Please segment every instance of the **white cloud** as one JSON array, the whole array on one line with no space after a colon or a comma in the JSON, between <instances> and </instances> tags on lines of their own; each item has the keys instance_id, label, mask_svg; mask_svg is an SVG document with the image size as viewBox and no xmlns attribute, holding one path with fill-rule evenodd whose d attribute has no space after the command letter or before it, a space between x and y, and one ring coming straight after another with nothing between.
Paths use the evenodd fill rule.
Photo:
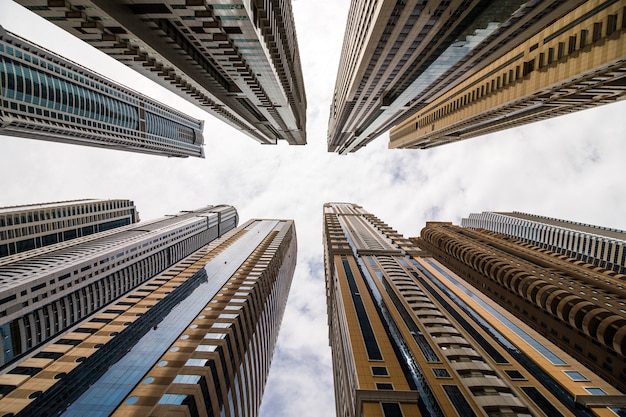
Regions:
<instances>
[{"instance_id":1,"label":"white cloud","mask_svg":"<svg viewBox=\"0 0 626 417\"><path fill-rule=\"evenodd\" d=\"M206 159L173 159L0 136L0 206L91 197L131 198L136 202L143 220L208 204L226 203L236 205L242 221L254 217L287 218L295 219L299 245L298 264L266 391L262 416L331 416L335 412L328 340L322 253L322 203L330 201L356 202L407 236L417 236L427 220L456 221L472 212L488 210L517 210L626 229L626 186L623 179L626 144L624 140L626 103L615 104L425 151L387 150L387 137L380 137L358 153L344 156L326 153L326 127L348 7L348 0L297 1L293 3L308 98L308 146L262 146L105 56L88 48L45 22L34 19L15 4L0 0L0 23L8 29L68 55L75 60L205 121Z\"/></svg>"}]
</instances>

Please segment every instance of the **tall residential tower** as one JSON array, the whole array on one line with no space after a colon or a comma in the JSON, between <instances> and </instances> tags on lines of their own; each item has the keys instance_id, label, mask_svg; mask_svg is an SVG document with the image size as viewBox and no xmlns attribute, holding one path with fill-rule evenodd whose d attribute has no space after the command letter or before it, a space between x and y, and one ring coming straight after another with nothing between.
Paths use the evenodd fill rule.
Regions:
<instances>
[{"instance_id":1,"label":"tall residential tower","mask_svg":"<svg viewBox=\"0 0 626 417\"><path fill-rule=\"evenodd\" d=\"M203 122L149 98L103 76L9 32L0 27L0 134L44 140L175 157L203 157Z\"/></svg>"},{"instance_id":2,"label":"tall residential tower","mask_svg":"<svg viewBox=\"0 0 626 417\"><path fill-rule=\"evenodd\" d=\"M447 223L432 222L426 225L416 243L457 274L469 284L489 297L509 313L518 317L538 332L619 389L626 393L626 292L624 288L626 276L543 249L514 238L488 231L467 229Z\"/></svg>"},{"instance_id":3,"label":"tall residential tower","mask_svg":"<svg viewBox=\"0 0 626 417\"><path fill-rule=\"evenodd\" d=\"M201 209L189 211L155 220L137 223L43 247L0 259L0 332L2 347L0 354L0 368L15 361L51 340L108 304L228 231L236 227L238 219L236 210L231 206L208 206Z\"/></svg>"},{"instance_id":4,"label":"tall residential tower","mask_svg":"<svg viewBox=\"0 0 626 417\"><path fill-rule=\"evenodd\" d=\"M302 145L306 143L306 100L296 33L290 0L256 1L232 0L169 0L158 2L145 1L71 0L67 1L19 0L22 5L175 93L188 100L263 144L274 144L279 140L286 140L289 144Z\"/></svg>"},{"instance_id":5,"label":"tall residential tower","mask_svg":"<svg viewBox=\"0 0 626 417\"><path fill-rule=\"evenodd\" d=\"M461 226L467 228L488 230L513 237L522 241L547 250L622 274L626 276L626 231L601 227L592 225L518 212L507 213L495 212L473 213L462 220Z\"/></svg>"},{"instance_id":6,"label":"tall residential tower","mask_svg":"<svg viewBox=\"0 0 626 417\"><path fill-rule=\"evenodd\" d=\"M117 199L108 200L102 199L86 199L79 200L5 207L0 207L0 257L6 256L92 234L135 223L139 221L138 212L133 202L129 200Z\"/></svg>"},{"instance_id":7,"label":"tall residential tower","mask_svg":"<svg viewBox=\"0 0 626 417\"><path fill-rule=\"evenodd\" d=\"M17 416L159 416L257 416L296 262L296 238L294 223L288 220L258 220L254 219L231 231L111 302L67 332L59 336L8 372L0 375L0 410Z\"/></svg>"},{"instance_id":8,"label":"tall residential tower","mask_svg":"<svg viewBox=\"0 0 626 417\"><path fill-rule=\"evenodd\" d=\"M489 65L464 77L461 82L420 108L411 116L391 130L389 147L394 148L428 148L506 129L624 99L626 95L626 9L622 0L589 0L584 2L570 1L568 5L577 7L526 39L521 37L513 48L503 54L495 55Z\"/></svg>"},{"instance_id":9,"label":"tall residential tower","mask_svg":"<svg viewBox=\"0 0 626 417\"><path fill-rule=\"evenodd\" d=\"M390 147L425 148L511 126L617 100L623 97L624 27L623 4L616 0L569 1L565 0L511 1L488 0L380 1L352 0L331 108L328 132L328 151L344 154L356 151L392 128Z\"/></svg>"},{"instance_id":10,"label":"tall residential tower","mask_svg":"<svg viewBox=\"0 0 626 417\"><path fill-rule=\"evenodd\" d=\"M626 413L626 397L599 376L499 304L493 302L431 254L403 237L380 220L357 205L344 203L324 204L324 243L328 310L337 412L338 417L458 416L605 416Z\"/></svg>"}]
</instances>

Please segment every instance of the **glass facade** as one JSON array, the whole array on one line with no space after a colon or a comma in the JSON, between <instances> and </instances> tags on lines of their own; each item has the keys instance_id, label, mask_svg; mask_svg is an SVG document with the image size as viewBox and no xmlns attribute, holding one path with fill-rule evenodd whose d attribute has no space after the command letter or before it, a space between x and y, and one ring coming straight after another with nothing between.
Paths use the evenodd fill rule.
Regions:
<instances>
[{"instance_id":1,"label":"glass facade","mask_svg":"<svg viewBox=\"0 0 626 417\"><path fill-rule=\"evenodd\" d=\"M28 104L32 104L45 108L129 129L137 129L139 122L137 107L87 88L74 82L70 82L65 79L54 77L39 70L39 68L28 66L6 57L0 57L0 70L2 85L2 95L7 98ZM84 85L85 79L73 73L76 80ZM59 72L59 66L53 66L52 70ZM40 65L45 68L47 62L41 61ZM38 109L37 114L41 114L41 109ZM0 52L2 52L2 45L0 45Z\"/></svg>"},{"instance_id":2,"label":"glass facade","mask_svg":"<svg viewBox=\"0 0 626 417\"><path fill-rule=\"evenodd\" d=\"M141 380L150 368L155 365L162 354L161 349L155 349L156 346L166 346L173 343L191 320L203 310L204 306L220 288L213 283L209 283L206 271L202 269L166 297L162 304L171 308L157 306L149 310L126 331L119 335L116 343L127 345L130 349L99 378L76 400L72 403L62 415L66 417L89 415L95 417L111 415L115 409ZM107 398L105 402L94 403L93 398ZM204 363L186 363L185 366L204 366ZM158 362L158 366L167 366L167 361ZM123 337L130 338L128 342L122 341Z\"/></svg>"},{"instance_id":3,"label":"glass facade","mask_svg":"<svg viewBox=\"0 0 626 417\"><path fill-rule=\"evenodd\" d=\"M126 415L256 416L258 411L295 266L296 254L295 228L292 221L282 220L251 221L199 250L119 297L71 330L42 347L35 357L25 359L7 375L0 374L0 410L18 415L91 415L95 416Z\"/></svg>"},{"instance_id":4,"label":"glass facade","mask_svg":"<svg viewBox=\"0 0 626 417\"><path fill-rule=\"evenodd\" d=\"M203 123L100 76L99 75L27 42L5 31L0 26L0 75L2 98L0 102L0 118L3 122L0 132L9 135L95 146L116 148L116 144L121 144L120 149L171 156L203 156Z\"/></svg>"},{"instance_id":5,"label":"glass facade","mask_svg":"<svg viewBox=\"0 0 626 417\"><path fill-rule=\"evenodd\" d=\"M382 356L375 337L359 292L347 259L342 261L349 286L352 298L357 314L363 339L365 343L367 353L370 360L382 360Z\"/></svg>"},{"instance_id":6,"label":"glass facade","mask_svg":"<svg viewBox=\"0 0 626 417\"><path fill-rule=\"evenodd\" d=\"M567 363L547 347L516 325L503 314L501 313L488 303L475 295L473 290L452 277L444 270L432 261L428 260L426 262L446 278L453 285L463 290L466 295L481 305L481 307L497 318L499 322L509 330L513 332L531 346L539 353L555 365L567 365ZM504 338L500 335L498 338L511 347L514 347L508 342L504 342ZM494 328L493 330L494 334L500 334Z\"/></svg>"},{"instance_id":7,"label":"glass facade","mask_svg":"<svg viewBox=\"0 0 626 417\"><path fill-rule=\"evenodd\" d=\"M220 223L222 219L228 222L238 218L236 211L232 206L209 206L200 209L82 237L78 240L40 248L20 255L17 259L10 258L0 265L0 334L3 349L0 353L0 367L7 366L18 361L33 350L51 340L135 287L145 282L164 269L232 229ZM62 208L51 208L43 213L55 212L76 213L85 207L68 204ZM107 207L109 202L97 204Z\"/></svg>"}]
</instances>

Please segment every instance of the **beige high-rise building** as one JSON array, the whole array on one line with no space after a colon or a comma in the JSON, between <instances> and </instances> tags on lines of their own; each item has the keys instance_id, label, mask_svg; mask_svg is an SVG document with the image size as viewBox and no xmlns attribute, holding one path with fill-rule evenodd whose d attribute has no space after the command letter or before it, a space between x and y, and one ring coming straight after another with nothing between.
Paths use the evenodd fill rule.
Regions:
<instances>
[{"instance_id":1,"label":"beige high-rise building","mask_svg":"<svg viewBox=\"0 0 626 417\"><path fill-rule=\"evenodd\" d=\"M568 2L573 5L583 3L528 39L521 38L515 48L499 56L484 68L471 74L453 88L441 95L391 130L389 148L425 149L538 121L621 100L626 97L626 9L624 1L589 0L584 2Z\"/></svg>"},{"instance_id":2,"label":"beige high-rise building","mask_svg":"<svg viewBox=\"0 0 626 417\"><path fill-rule=\"evenodd\" d=\"M290 0L261 1L221 0L209 2L202 0L135 1L81 0L50 1L46 0L18 0L20 4L182 97L186 99L263 144L273 144L282 139L293 145L306 145L306 99L295 26Z\"/></svg>"},{"instance_id":3,"label":"beige high-rise building","mask_svg":"<svg viewBox=\"0 0 626 417\"><path fill-rule=\"evenodd\" d=\"M474 283L455 273L446 256L435 256L426 245L405 238L379 219L356 204L330 203L324 205L324 239L329 335L332 354L337 417L494 416L612 416L626 413L626 396L591 369L584 366L543 331L528 325L526 315L509 312L509 305L494 301L474 288ZM480 264L486 266L507 263L506 257ZM590 318L606 316L591 309ZM613 361L614 367L624 367L623 355L621 361ZM537 320L549 320L546 313Z\"/></svg>"},{"instance_id":4,"label":"beige high-rise building","mask_svg":"<svg viewBox=\"0 0 626 417\"><path fill-rule=\"evenodd\" d=\"M5 257L0 260L0 374L10 364L14 364L95 313L107 305L210 242L236 227L238 220L237 212L233 206L219 205L186 211L156 219L128 225L80 237ZM70 222L81 218L70 213Z\"/></svg>"},{"instance_id":5,"label":"beige high-rise building","mask_svg":"<svg viewBox=\"0 0 626 417\"><path fill-rule=\"evenodd\" d=\"M392 128L390 148L424 148L571 111L617 100L623 96L624 27L623 2L615 0L563 1L513 1L447 0L431 1L409 0L404 2L352 0L331 108L328 132L328 151L344 154L356 151Z\"/></svg>"}]
</instances>

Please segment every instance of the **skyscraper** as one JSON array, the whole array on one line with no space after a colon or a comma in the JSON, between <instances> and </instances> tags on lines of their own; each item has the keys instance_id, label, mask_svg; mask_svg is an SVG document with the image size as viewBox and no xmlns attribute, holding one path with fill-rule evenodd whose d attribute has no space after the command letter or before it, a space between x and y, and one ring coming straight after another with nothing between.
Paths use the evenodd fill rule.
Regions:
<instances>
[{"instance_id":1,"label":"skyscraper","mask_svg":"<svg viewBox=\"0 0 626 417\"><path fill-rule=\"evenodd\" d=\"M0 79L1 83L0 116L0 134L52 141L175 157L203 156L203 122L151 99L13 34L0 27Z\"/></svg>"},{"instance_id":2,"label":"skyscraper","mask_svg":"<svg viewBox=\"0 0 626 417\"><path fill-rule=\"evenodd\" d=\"M518 45L497 57L490 65L471 74L451 89L421 108L413 115L392 129L390 135L390 148L428 148L506 129L624 99L626 95L626 72L625 9L622 1L589 0L585 2L568 2L577 7L527 39L521 39Z\"/></svg>"},{"instance_id":3,"label":"skyscraper","mask_svg":"<svg viewBox=\"0 0 626 417\"><path fill-rule=\"evenodd\" d=\"M258 220L254 219L227 233L108 305L70 331L51 342L7 373L0 375L0 409L17 416L78 415L103 416L164 416L179 415L196 416L243 415L253 417L257 415L296 262L296 236L293 222L286 220Z\"/></svg>"},{"instance_id":4,"label":"skyscraper","mask_svg":"<svg viewBox=\"0 0 626 417\"><path fill-rule=\"evenodd\" d=\"M0 207L0 257L2 257L96 233L138 222L139 218L136 207L132 201L120 199L107 200L101 199L78 200L7 207Z\"/></svg>"},{"instance_id":5,"label":"skyscraper","mask_svg":"<svg viewBox=\"0 0 626 417\"><path fill-rule=\"evenodd\" d=\"M626 276L626 231L605 228L592 225L518 212L506 213L485 212L470 214L468 218L462 219L461 227L488 230L516 238L526 243L622 274Z\"/></svg>"},{"instance_id":6,"label":"skyscraper","mask_svg":"<svg viewBox=\"0 0 626 417\"><path fill-rule=\"evenodd\" d=\"M626 398L615 388L503 307L494 303L424 250L357 205L344 203L324 204L324 233L327 297L337 416L397 417L402 416L498 416L509 415L588 416L626 413Z\"/></svg>"},{"instance_id":7,"label":"skyscraper","mask_svg":"<svg viewBox=\"0 0 626 417\"><path fill-rule=\"evenodd\" d=\"M429 223L423 230L417 243L471 285L491 298L510 313L519 317L538 332L618 388L626 393L626 291L624 287L626 276L610 271L530 245L508 236L482 230L465 229L448 223Z\"/></svg>"},{"instance_id":8,"label":"skyscraper","mask_svg":"<svg viewBox=\"0 0 626 417\"><path fill-rule=\"evenodd\" d=\"M201 209L114 229L6 257L0 259L0 332L2 347L0 354L0 367L12 362L52 339L116 299L235 227L238 219L236 210L231 206L208 206Z\"/></svg>"},{"instance_id":9,"label":"skyscraper","mask_svg":"<svg viewBox=\"0 0 626 417\"><path fill-rule=\"evenodd\" d=\"M290 0L262 1L233 0L209 2L198 0L150 2L125 0L121 1L77 0L65 1L19 0L22 5L200 107L263 144L274 144L280 139L292 144L306 144L306 99L295 28Z\"/></svg>"},{"instance_id":10,"label":"skyscraper","mask_svg":"<svg viewBox=\"0 0 626 417\"><path fill-rule=\"evenodd\" d=\"M433 1L410 0L401 2L387 0L374 3L363 0L352 0L331 109L328 133L328 150L343 154L357 150L392 128L390 147L427 147L471 136L466 118L471 114L475 119L472 133L476 135L513 125L560 114L615 100L623 96L621 62L625 56L622 25L623 11L619 1L590 0L585 2L559 1Z\"/></svg>"}]
</instances>

